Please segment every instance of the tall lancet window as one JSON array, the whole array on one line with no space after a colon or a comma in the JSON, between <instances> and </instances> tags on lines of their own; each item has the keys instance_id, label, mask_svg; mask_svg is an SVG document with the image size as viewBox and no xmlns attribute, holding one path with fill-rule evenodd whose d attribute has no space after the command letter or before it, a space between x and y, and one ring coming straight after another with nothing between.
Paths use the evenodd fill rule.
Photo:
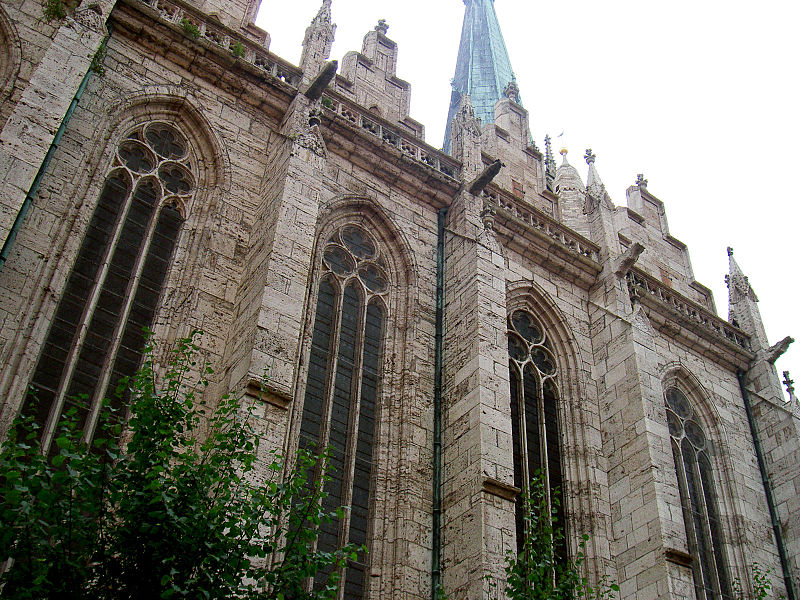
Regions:
<instances>
[{"instance_id":1,"label":"tall lancet window","mask_svg":"<svg viewBox=\"0 0 800 600\"><path fill-rule=\"evenodd\" d=\"M554 510L558 525L565 527L563 502L553 502L553 490L563 488L556 380L558 374L557 365L546 331L532 314L525 310L515 310L509 319L508 346L510 361L510 381L514 472L514 485L524 491L528 489L531 480L537 475L544 481L549 505ZM522 548L524 537L523 503L521 498L517 500L516 515L516 525L518 551ZM555 549L558 556L566 557L566 548L563 544Z\"/></svg>"},{"instance_id":2,"label":"tall lancet window","mask_svg":"<svg viewBox=\"0 0 800 600\"><path fill-rule=\"evenodd\" d=\"M340 506L351 507L340 521L322 525L318 542L319 550L329 551L344 543L367 544L370 537L369 529L376 425L383 335L386 318L386 295L390 286L386 262L378 242L363 229L354 225L346 225L334 233L324 245L306 389L300 431L301 447L331 448L332 454L327 473L325 508L330 511ZM352 560L344 572L343 599L358 599L364 596L368 565Z\"/></svg>"},{"instance_id":3,"label":"tall lancet window","mask_svg":"<svg viewBox=\"0 0 800 600\"><path fill-rule=\"evenodd\" d=\"M713 451L712 446L699 421L691 404L684 393L676 387L666 389L667 416L673 454L678 480L689 549L693 557L692 568L697 600L731 599L732 595L724 553L722 532L714 484L712 461Z\"/></svg>"},{"instance_id":4,"label":"tall lancet window","mask_svg":"<svg viewBox=\"0 0 800 600\"><path fill-rule=\"evenodd\" d=\"M187 140L172 124L153 122L132 129L116 148L111 170L106 179L45 341L31 383L36 389L36 401L29 400L24 410L31 411L42 428L42 442L45 449L50 446L59 417L69 408L75 407L88 438L92 437L103 398L112 396L121 378L131 374L139 367L144 343L143 328L152 325L183 219L180 209L187 204L195 189L192 158ZM117 409L125 401L116 399Z\"/></svg>"}]
</instances>

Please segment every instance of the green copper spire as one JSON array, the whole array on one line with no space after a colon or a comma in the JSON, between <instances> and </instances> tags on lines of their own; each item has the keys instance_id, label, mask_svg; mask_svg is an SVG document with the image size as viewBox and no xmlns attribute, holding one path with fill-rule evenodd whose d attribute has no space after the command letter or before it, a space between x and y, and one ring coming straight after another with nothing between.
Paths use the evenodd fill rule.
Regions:
<instances>
[{"instance_id":1,"label":"green copper spire","mask_svg":"<svg viewBox=\"0 0 800 600\"><path fill-rule=\"evenodd\" d=\"M494 8L494 0L464 0L466 8L455 74L452 84L452 93L443 147L445 152L451 152L451 122L459 105L461 97L465 94L469 94L476 116L481 119L482 124L494 122L494 104L503 97L508 85L515 80L510 61Z\"/></svg>"}]
</instances>

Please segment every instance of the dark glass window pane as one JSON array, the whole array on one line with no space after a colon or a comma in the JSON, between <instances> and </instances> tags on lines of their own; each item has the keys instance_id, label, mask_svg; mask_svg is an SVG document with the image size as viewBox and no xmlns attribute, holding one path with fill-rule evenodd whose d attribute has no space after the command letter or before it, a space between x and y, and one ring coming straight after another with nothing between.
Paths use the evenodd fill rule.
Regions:
<instances>
[{"instance_id":1,"label":"dark glass window pane","mask_svg":"<svg viewBox=\"0 0 800 600\"><path fill-rule=\"evenodd\" d=\"M155 314L182 221L180 213L173 206L165 206L161 210L149 245L140 280L135 293L132 307L124 328L121 344L115 359L111 378L105 395L112 399L112 407L120 411L127 400L127 394L116 398L114 393L122 378L133 374L139 366L144 345L143 330L152 326Z\"/></svg>"},{"instance_id":2,"label":"dark glass window pane","mask_svg":"<svg viewBox=\"0 0 800 600\"><path fill-rule=\"evenodd\" d=\"M682 418L685 419L690 417L692 413L692 409L686 396L678 388L671 388L667 390L666 395L667 405L677 414Z\"/></svg>"},{"instance_id":3,"label":"dark glass window pane","mask_svg":"<svg viewBox=\"0 0 800 600\"><path fill-rule=\"evenodd\" d=\"M528 475L529 481L535 477L537 473L543 473L542 448L540 437L539 406L539 385L538 378L529 363L525 369L523 377L524 402L527 445Z\"/></svg>"},{"instance_id":4,"label":"dark glass window pane","mask_svg":"<svg viewBox=\"0 0 800 600\"><path fill-rule=\"evenodd\" d=\"M351 411L351 404L354 394L353 382L358 328L360 298L354 283L346 288L343 295L342 312L336 374L331 407L329 438L328 442L331 452L327 474L330 478L325 485L325 490L328 495L323 502L324 509L329 512L337 509L342 503L344 497L343 482L346 476L345 469L345 458ZM323 523L319 528L333 535L338 531L338 519L330 523ZM327 551L334 549L320 545L320 549Z\"/></svg>"},{"instance_id":5,"label":"dark glass window pane","mask_svg":"<svg viewBox=\"0 0 800 600\"><path fill-rule=\"evenodd\" d=\"M555 362L550 353L541 347L531 349L531 356L534 363L542 374L546 375L554 375L556 370Z\"/></svg>"},{"instance_id":6,"label":"dark glass window pane","mask_svg":"<svg viewBox=\"0 0 800 600\"><path fill-rule=\"evenodd\" d=\"M156 124L148 127L145 136L147 140L153 148L160 156L170 159L179 159L186 155L186 145L181 135L171 127L163 124Z\"/></svg>"},{"instance_id":7,"label":"dark glass window pane","mask_svg":"<svg viewBox=\"0 0 800 600\"><path fill-rule=\"evenodd\" d=\"M330 246L324 253L324 258L325 262L332 271L340 275L346 275L354 271L355 265L352 259L349 255L343 248L335 246Z\"/></svg>"},{"instance_id":8,"label":"dark glass window pane","mask_svg":"<svg viewBox=\"0 0 800 600\"><path fill-rule=\"evenodd\" d=\"M724 556L722 532L717 507L717 501L714 487L712 470L710 462L705 453L698 453L698 460L699 469L704 492L705 504L707 510L712 544L714 552L714 560L719 581L720 591L726 599L732 597L732 592L727 573L726 563Z\"/></svg>"},{"instance_id":9,"label":"dark glass window pane","mask_svg":"<svg viewBox=\"0 0 800 600\"><path fill-rule=\"evenodd\" d=\"M689 508L691 516L691 524L693 528L697 545L697 551L702 577L702 589L708 598L714 598L713 568L711 560L711 545L704 521L705 509L698 478L696 451L685 438L681 445L681 451L687 486Z\"/></svg>"},{"instance_id":10,"label":"dark glass window pane","mask_svg":"<svg viewBox=\"0 0 800 600\"><path fill-rule=\"evenodd\" d=\"M346 572L346 577L344 585L344 600L359 600L363 597L364 579L364 565L353 563L351 562Z\"/></svg>"},{"instance_id":11,"label":"dark glass window pane","mask_svg":"<svg viewBox=\"0 0 800 600\"><path fill-rule=\"evenodd\" d=\"M557 400L552 381L547 381L544 386L544 414L546 438L548 477L551 490L558 489L561 493L559 502L554 508L555 517L559 526L566 532L566 527L563 496L563 482L560 453L560 430L558 422ZM567 558L566 535L555 548L557 557Z\"/></svg>"},{"instance_id":12,"label":"dark glass window pane","mask_svg":"<svg viewBox=\"0 0 800 600\"><path fill-rule=\"evenodd\" d=\"M107 276L102 286L98 302L89 324L85 340L81 348L73 377L68 388L67 397L85 394L91 399L95 393L97 384L102 372L120 320L138 257L142 254L146 235L146 230L153 214L156 200L156 192L151 182L144 182L137 187L115 248L112 253ZM81 414L90 407L80 407Z\"/></svg>"},{"instance_id":13,"label":"dark glass window pane","mask_svg":"<svg viewBox=\"0 0 800 600\"><path fill-rule=\"evenodd\" d=\"M382 293L388 289L388 280L384 273L376 265L368 264L359 269L359 275L367 288L374 293Z\"/></svg>"},{"instance_id":14,"label":"dark glass window pane","mask_svg":"<svg viewBox=\"0 0 800 600\"><path fill-rule=\"evenodd\" d=\"M44 426L52 407L58 387L64 375L64 368L82 317L84 307L93 288L101 265L130 189L126 177L117 171L107 179L100 196L71 273L67 281L63 297L57 309L30 385L38 389L37 395L38 399L36 409L29 405L27 400L23 412L35 411L35 419L39 425Z\"/></svg>"},{"instance_id":15,"label":"dark glass window pane","mask_svg":"<svg viewBox=\"0 0 800 600\"><path fill-rule=\"evenodd\" d=\"M121 144L118 152L120 157L128 168L137 173L148 173L154 168L155 164L154 158L149 150L143 145L134 141L126 140Z\"/></svg>"},{"instance_id":16,"label":"dark glass window pane","mask_svg":"<svg viewBox=\"0 0 800 600\"><path fill-rule=\"evenodd\" d=\"M510 357L520 362L526 361L528 356L528 349L526 344L517 336L509 332L508 339L508 351Z\"/></svg>"},{"instance_id":17,"label":"dark glass window pane","mask_svg":"<svg viewBox=\"0 0 800 600\"><path fill-rule=\"evenodd\" d=\"M512 323L515 330L530 343L541 343L543 336L542 330L534 320L527 312L519 310L514 312L512 316Z\"/></svg>"},{"instance_id":18,"label":"dark glass window pane","mask_svg":"<svg viewBox=\"0 0 800 600\"><path fill-rule=\"evenodd\" d=\"M365 232L359 228L354 226L347 226L342 231L342 240L345 245L353 255L360 259L368 259L374 257L376 250L374 245Z\"/></svg>"},{"instance_id":19,"label":"dark glass window pane","mask_svg":"<svg viewBox=\"0 0 800 600\"><path fill-rule=\"evenodd\" d=\"M524 489L523 468L522 432L524 425L521 421L522 415L520 408L522 401L519 395L520 391L519 372L514 364L510 362L509 371L509 376L511 403L512 437L513 453L514 486L520 489ZM523 499L521 494L516 500L515 507L515 524L517 535L517 551L521 552L524 542L523 529L524 525L523 514Z\"/></svg>"},{"instance_id":20,"label":"dark glass window pane","mask_svg":"<svg viewBox=\"0 0 800 600\"><path fill-rule=\"evenodd\" d=\"M360 545L366 543L369 518L369 504L377 392L379 380L381 340L383 323L383 311L374 301L368 307L366 312L360 406L352 495L350 531L349 541Z\"/></svg>"},{"instance_id":21,"label":"dark glass window pane","mask_svg":"<svg viewBox=\"0 0 800 600\"><path fill-rule=\"evenodd\" d=\"M336 292L329 279L325 279L320 282L315 322L313 331L308 373L300 432L300 447L307 449L312 445L318 446L320 442L320 426L323 415L323 409L326 393L326 384L328 377L329 360L333 321L333 316L336 300Z\"/></svg>"},{"instance_id":22,"label":"dark glass window pane","mask_svg":"<svg viewBox=\"0 0 800 600\"><path fill-rule=\"evenodd\" d=\"M167 190L175 194L185 194L191 191L193 184L191 176L186 169L179 165L174 163L165 163L159 170L159 176Z\"/></svg>"}]
</instances>

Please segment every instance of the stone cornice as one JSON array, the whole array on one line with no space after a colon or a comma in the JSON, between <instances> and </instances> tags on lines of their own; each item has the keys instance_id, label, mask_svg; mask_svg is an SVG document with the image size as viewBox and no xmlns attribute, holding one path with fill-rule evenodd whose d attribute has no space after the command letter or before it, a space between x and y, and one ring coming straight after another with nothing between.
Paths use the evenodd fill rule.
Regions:
<instances>
[{"instance_id":1,"label":"stone cornice","mask_svg":"<svg viewBox=\"0 0 800 600\"><path fill-rule=\"evenodd\" d=\"M111 16L115 26L115 36L127 37L146 47L151 47L154 53L160 54L201 78L229 92L277 119L281 118L302 80L302 70L270 52L246 30L233 30L218 22L213 16L207 15L182 0L120 0ZM184 22L197 28L198 37L189 34L183 26Z\"/></svg>"},{"instance_id":2,"label":"stone cornice","mask_svg":"<svg viewBox=\"0 0 800 600\"><path fill-rule=\"evenodd\" d=\"M451 157L417 139L410 133L404 132L400 126L383 119L329 89L323 97L323 134L328 150L368 169L377 177L390 184L396 184L415 191L426 185L425 199L437 208L448 205L461 187L459 176L461 165Z\"/></svg>"},{"instance_id":3,"label":"stone cornice","mask_svg":"<svg viewBox=\"0 0 800 600\"><path fill-rule=\"evenodd\" d=\"M600 248L592 242L525 201L492 184L484 192L484 202L496 209L495 229L503 243L528 258L586 289L593 285L602 268L598 261Z\"/></svg>"},{"instance_id":4,"label":"stone cornice","mask_svg":"<svg viewBox=\"0 0 800 600\"><path fill-rule=\"evenodd\" d=\"M750 349L750 338L742 331L714 314L706 308L666 286L640 269L632 268L626 276L632 301L641 303L655 329L672 338L681 340L700 354L723 362L729 367L746 369L755 356Z\"/></svg>"}]
</instances>

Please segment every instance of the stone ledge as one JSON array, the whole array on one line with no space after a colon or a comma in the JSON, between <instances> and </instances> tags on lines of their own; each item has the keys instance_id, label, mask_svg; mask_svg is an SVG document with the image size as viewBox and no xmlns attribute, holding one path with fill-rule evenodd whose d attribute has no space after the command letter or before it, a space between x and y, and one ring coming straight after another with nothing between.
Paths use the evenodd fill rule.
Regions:
<instances>
[{"instance_id":1,"label":"stone ledge","mask_svg":"<svg viewBox=\"0 0 800 600\"><path fill-rule=\"evenodd\" d=\"M284 392L270 387L259 380L250 380L245 389L245 394L249 397L266 403L281 409L286 410L293 399Z\"/></svg>"},{"instance_id":2,"label":"stone ledge","mask_svg":"<svg viewBox=\"0 0 800 600\"><path fill-rule=\"evenodd\" d=\"M665 548L665 557L667 561L685 567L690 567L694 560L693 556L685 552L672 548Z\"/></svg>"},{"instance_id":3,"label":"stone ledge","mask_svg":"<svg viewBox=\"0 0 800 600\"><path fill-rule=\"evenodd\" d=\"M519 488L490 477L485 477L482 483L482 490L487 493L512 502L516 501L517 498L521 492Z\"/></svg>"}]
</instances>

